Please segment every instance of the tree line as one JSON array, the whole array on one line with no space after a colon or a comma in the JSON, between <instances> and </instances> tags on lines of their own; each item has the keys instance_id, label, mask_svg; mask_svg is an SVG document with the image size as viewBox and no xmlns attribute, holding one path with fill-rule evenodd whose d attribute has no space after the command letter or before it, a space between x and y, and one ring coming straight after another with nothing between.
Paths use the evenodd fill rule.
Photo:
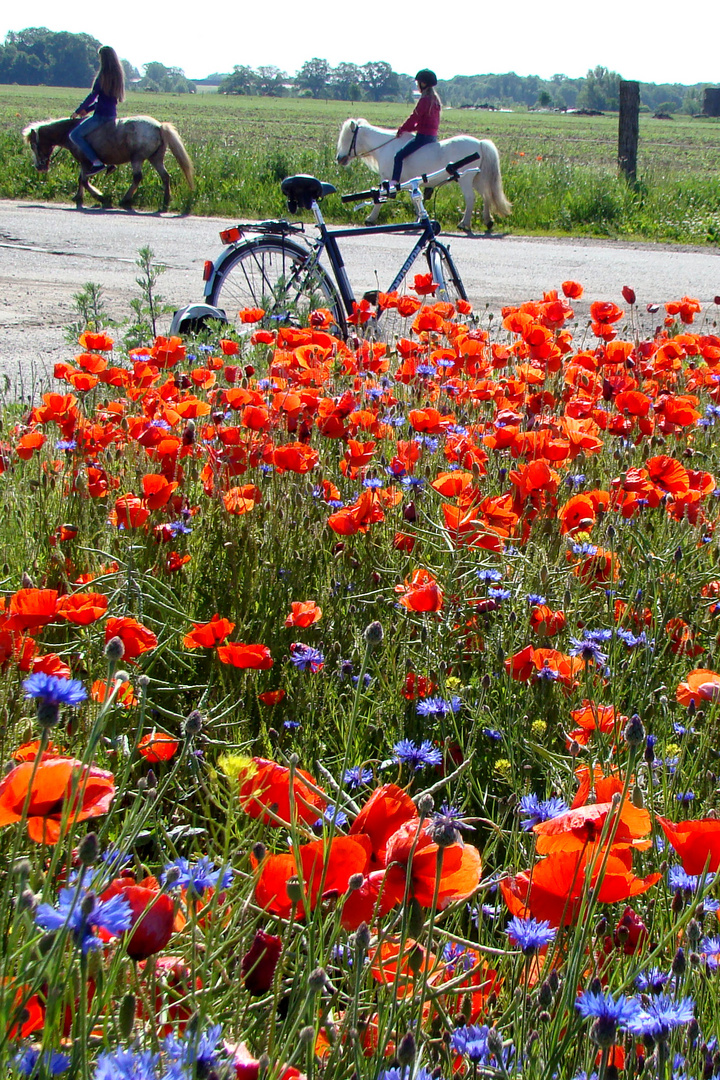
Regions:
<instances>
[{"instance_id":1,"label":"tree line","mask_svg":"<svg viewBox=\"0 0 720 1080\"><path fill-rule=\"evenodd\" d=\"M396 72L387 61L373 61L360 65L344 61L333 67L325 59L313 57L292 74L272 65L236 65L231 73L210 75L204 82L216 86L219 93L271 96L301 96L352 101L410 101L415 86L412 76ZM439 82L439 91L445 103L457 108L474 107L582 108L601 111L617 110L621 75L598 65L577 79L556 73L551 79L509 73L461 76ZM9 32L0 48L0 83L12 84L84 87L90 85L97 69L97 50L101 43L91 35L52 31L42 27ZM640 83L641 106L652 111L696 113L701 112L705 82L693 85ZM177 93L195 93L196 83L188 79L182 69L157 62L145 63L142 75L131 63L123 60L129 90Z\"/></svg>"}]
</instances>

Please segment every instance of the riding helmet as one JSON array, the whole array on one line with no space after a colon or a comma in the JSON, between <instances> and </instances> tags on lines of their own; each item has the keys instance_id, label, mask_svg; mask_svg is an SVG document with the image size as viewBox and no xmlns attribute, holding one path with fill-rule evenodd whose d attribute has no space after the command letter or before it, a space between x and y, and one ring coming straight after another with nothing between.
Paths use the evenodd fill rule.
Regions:
<instances>
[{"instance_id":1,"label":"riding helmet","mask_svg":"<svg viewBox=\"0 0 720 1080\"><path fill-rule=\"evenodd\" d=\"M421 69L415 77L415 81L423 85L432 87L437 85L438 80L436 75L431 69Z\"/></svg>"}]
</instances>

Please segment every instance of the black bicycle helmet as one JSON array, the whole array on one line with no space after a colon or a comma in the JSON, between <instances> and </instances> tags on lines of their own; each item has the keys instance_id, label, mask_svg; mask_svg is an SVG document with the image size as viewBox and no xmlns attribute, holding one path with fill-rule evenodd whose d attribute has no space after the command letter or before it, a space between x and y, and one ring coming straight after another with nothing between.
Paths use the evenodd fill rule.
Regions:
<instances>
[{"instance_id":1,"label":"black bicycle helmet","mask_svg":"<svg viewBox=\"0 0 720 1080\"><path fill-rule=\"evenodd\" d=\"M423 85L432 87L436 86L438 81L435 73L429 69L422 69L415 75L415 81Z\"/></svg>"}]
</instances>

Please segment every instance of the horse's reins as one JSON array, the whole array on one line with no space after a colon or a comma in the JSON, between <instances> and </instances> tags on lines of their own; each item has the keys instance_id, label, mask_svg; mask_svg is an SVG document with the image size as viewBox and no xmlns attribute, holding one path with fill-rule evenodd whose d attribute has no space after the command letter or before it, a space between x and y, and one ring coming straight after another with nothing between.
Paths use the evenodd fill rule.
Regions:
<instances>
[{"instance_id":1,"label":"horse's reins","mask_svg":"<svg viewBox=\"0 0 720 1080\"><path fill-rule=\"evenodd\" d=\"M393 136L387 140L379 144L375 147L365 152L358 153L356 149L356 142L359 129L359 125L356 124L348 151L348 156L349 158L353 156L357 159L372 155L378 150L396 139L398 136Z\"/></svg>"}]
</instances>

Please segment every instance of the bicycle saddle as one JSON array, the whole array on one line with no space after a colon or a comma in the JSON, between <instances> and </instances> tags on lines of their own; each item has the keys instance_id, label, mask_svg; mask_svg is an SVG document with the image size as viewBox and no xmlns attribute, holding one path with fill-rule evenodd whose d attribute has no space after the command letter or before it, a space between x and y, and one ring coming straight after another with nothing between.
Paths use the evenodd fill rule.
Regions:
<instances>
[{"instance_id":1,"label":"bicycle saddle","mask_svg":"<svg viewBox=\"0 0 720 1080\"><path fill-rule=\"evenodd\" d=\"M281 191L288 201L288 208L291 213L297 212L298 207L310 210L312 201L318 201L325 196L336 191L335 186L320 181L316 178L305 174L299 174L284 179L281 184Z\"/></svg>"}]
</instances>

